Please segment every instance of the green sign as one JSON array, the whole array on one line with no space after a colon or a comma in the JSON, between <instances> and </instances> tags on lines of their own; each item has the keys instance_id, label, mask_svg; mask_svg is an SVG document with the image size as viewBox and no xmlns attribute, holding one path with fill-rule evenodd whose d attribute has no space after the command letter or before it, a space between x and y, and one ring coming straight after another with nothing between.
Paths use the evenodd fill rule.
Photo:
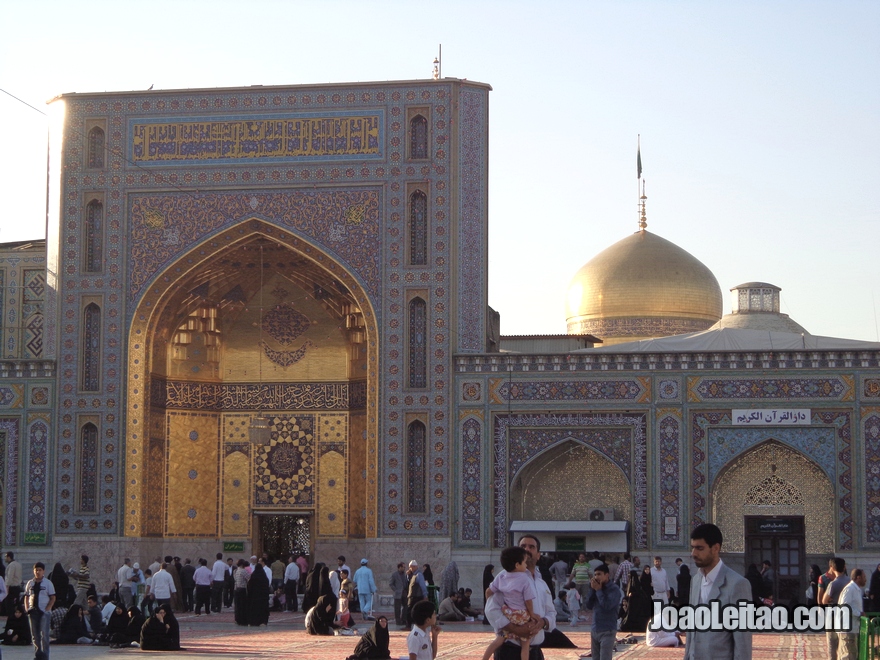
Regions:
<instances>
[{"instance_id":1,"label":"green sign","mask_svg":"<svg viewBox=\"0 0 880 660\"><path fill-rule=\"evenodd\" d=\"M36 544L45 545L47 541L45 533L25 533L24 540L24 544Z\"/></svg>"},{"instance_id":2,"label":"green sign","mask_svg":"<svg viewBox=\"0 0 880 660\"><path fill-rule=\"evenodd\" d=\"M572 552L585 550L585 537L556 537L556 551L568 551Z\"/></svg>"},{"instance_id":3,"label":"green sign","mask_svg":"<svg viewBox=\"0 0 880 660\"><path fill-rule=\"evenodd\" d=\"M223 552L244 552L244 541L223 541Z\"/></svg>"}]
</instances>

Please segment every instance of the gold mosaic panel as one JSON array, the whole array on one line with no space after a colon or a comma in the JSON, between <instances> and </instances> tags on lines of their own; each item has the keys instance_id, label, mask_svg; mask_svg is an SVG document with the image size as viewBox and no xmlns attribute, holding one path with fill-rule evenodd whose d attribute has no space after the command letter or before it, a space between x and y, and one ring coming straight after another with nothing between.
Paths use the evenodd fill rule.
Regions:
<instances>
[{"instance_id":1,"label":"gold mosaic panel","mask_svg":"<svg viewBox=\"0 0 880 660\"><path fill-rule=\"evenodd\" d=\"M249 537L250 508L251 478L251 464L248 456L240 451L235 451L224 457L222 486L223 496L222 533L224 537Z\"/></svg>"},{"instance_id":2,"label":"gold mosaic panel","mask_svg":"<svg viewBox=\"0 0 880 660\"><path fill-rule=\"evenodd\" d=\"M367 439L367 419L363 413L350 414L349 421L350 426L348 452L348 527L350 536L362 536L375 537L375 518L378 507L377 502L377 443ZM362 513L366 508L367 516L365 521ZM366 460L369 454L370 460Z\"/></svg>"},{"instance_id":3,"label":"gold mosaic panel","mask_svg":"<svg viewBox=\"0 0 880 660\"><path fill-rule=\"evenodd\" d=\"M341 536L345 534L346 492L347 481L344 456L334 450L320 456L318 469L319 475L319 491L317 511L317 532L320 537L335 536Z\"/></svg>"},{"instance_id":4,"label":"gold mosaic panel","mask_svg":"<svg viewBox=\"0 0 880 660\"><path fill-rule=\"evenodd\" d=\"M185 536L217 536L219 496L218 490L219 440L219 415L210 413L168 413L168 456L166 510L166 535Z\"/></svg>"},{"instance_id":5,"label":"gold mosaic panel","mask_svg":"<svg viewBox=\"0 0 880 660\"><path fill-rule=\"evenodd\" d=\"M744 515L787 516L803 515L805 519L806 554L830 554L834 552L834 525L835 497L831 481L817 465L793 449L776 442L767 442L743 454L729 465L716 480L712 495L713 522L721 528L724 535L724 549L728 552L744 552Z\"/></svg>"},{"instance_id":6,"label":"gold mosaic panel","mask_svg":"<svg viewBox=\"0 0 880 660\"><path fill-rule=\"evenodd\" d=\"M224 443L250 443L249 431L250 414L236 414L226 413L222 415L222 438Z\"/></svg>"},{"instance_id":7,"label":"gold mosaic panel","mask_svg":"<svg viewBox=\"0 0 880 660\"><path fill-rule=\"evenodd\" d=\"M534 460L522 470L511 488L511 518L525 520L586 520L590 510L597 508L613 508L615 520L633 520L632 499L628 480L613 463L595 451L577 443L570 442L554 448Z\"/></svg>"}]
</instances>

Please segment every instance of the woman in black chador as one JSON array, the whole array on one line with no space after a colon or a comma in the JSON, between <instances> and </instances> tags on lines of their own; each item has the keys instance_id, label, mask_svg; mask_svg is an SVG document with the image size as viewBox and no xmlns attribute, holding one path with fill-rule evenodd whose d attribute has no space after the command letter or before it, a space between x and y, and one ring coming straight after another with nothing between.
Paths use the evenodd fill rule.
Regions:
<instances>
[{"instance_id":1,"label":"woman in black chador","mask_svg":"<svg viewBox=\"0 0 880 660\"><path fill-rule=\"evenodd\" d=\"M647 628L648 622L651 616L652 600L646 592L637 572L631 570L626 595L626 611L621 623L620 630L626 632L644 632Z\"/></svg>"},{"instance_id":2,"label":"woman in black chador","mask_svg":"<svg viewBox=\"0 0 880 660\"><path fill-rule=\"evenodd\" d=\"M379 616L373 626L363 634L353 652L346 660L383 660L391 657L389 649L389 635L387 618L384 616Z\"/></svg>"},{"instance_id":3,"label":"woman in black chador","mask_svg":"<svg viewBox=\"0 0 880 660\"><path fill-rule=\"evenodd\" d=\"M268 625L269 617L269 608L270 586L269 581L261 564L257 564L247 584L247 595L246 608L248 625L253 626Z\"/></svg>"},{"instance_id":4,"label":"woman in black chador","mask_svg":"<svg viewBox=\"0 0 880 660\"><path fill-rule=\"evenodd\" d=\"M313 635L329 636L333 634L333 630L341 628L335 621L336 601L327 596L320 596L315 604L308 612L305 619L305 626L308 634Z\"/></svg>"}]
</instances>

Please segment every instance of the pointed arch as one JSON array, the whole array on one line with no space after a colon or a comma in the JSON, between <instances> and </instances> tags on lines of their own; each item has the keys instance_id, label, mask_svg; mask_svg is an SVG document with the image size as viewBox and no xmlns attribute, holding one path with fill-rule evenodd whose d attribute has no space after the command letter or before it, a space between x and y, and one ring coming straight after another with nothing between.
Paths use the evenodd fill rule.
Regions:
<instances>
[{"instance_id":1,"label":"pointed arch","mask_svg":"<svg viewBox=\"0 0 880 660\"><path fill-rule=\"evenodd\" d=\"M157 272L150 286L143 289L135 299L128 339L128 374L126 420L126 452L143 457L125 466L126 500L132 504L125 512L124 533L128 536L162 535L161 493L157 500L160 504L158 527L153 524L154 508L151 503L151 465L156 464L161 472L162 450L158 451L154 462L152 448L164 444L163 420L165 416L166 384L162 375L156 376L157 356L165 354L155 346L169 340L169 329L182 319L169 317L171 301L179 300L181 283L197 282L208 266L216 270L221 256L237 246L256 241L270 241L291 251L301 263L324 274L330 289L345 293L352 303L352 315L356 311L357 327L348 331L352 342L358 346L356 372L360 380L356 396L362 397L358 415L352 417L351 438L359 438L362 471L365 476L361 490L352 492L348 500L351 509L360 512L353 533L372 538L378 534L378 467L365 457L378 454L378 332L374 304L358 276L320 246L309 239L267 220L252 217L191 244L176 260ZM219 292L226 302L240 304L244 300L238 286ZM317 304L330 305L332 299L315 296ZM185 293L199 295L200 290L192 289Z\"/></svg>"},{"instance_id":2,"label":"pointed arch","mask_svg":"<svg viewBox=\"0 0 880 660\"><path fill-rule=\"evenodd\" d=\"M774 439L769 439L751 448L723 466L713 484L710 497L712 521L724 530L726 552L744 552L744 516L751 515L778 516L804 516L806 536L806 553L811 554L833 553L836 547L835 530L835 498L833 486L826 473L815 462L799 451Z\"/></svg>"},{"instance_id":3,"label":"pointed arch","mask_svg":"<svg viewBox=\"0 0 880 660\"><path fill-rule=\"evenodd\" d=\"M586 520L590 510L597 508L613 508L616 519L633 520L632 488L625 474L612 460L587 445L569 437L537 454L518 470L511 484L511 519L532 520ZM578 493L577 501L573 502L570 495L573 491Z\"/></svg>"}]
</instances>

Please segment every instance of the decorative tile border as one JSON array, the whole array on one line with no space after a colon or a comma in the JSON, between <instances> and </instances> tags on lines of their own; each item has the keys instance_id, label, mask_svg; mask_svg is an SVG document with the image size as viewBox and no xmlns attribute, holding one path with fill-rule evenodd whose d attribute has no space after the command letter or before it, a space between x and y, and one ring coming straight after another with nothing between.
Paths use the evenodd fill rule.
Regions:
<instances>
[{"instance_id":1,"label":"decorative tile border","mask_svg":"<svg viewBox=\"0 0 880 660\"><path fill-rule=\"evenodd\" d=\"M784 377L772 378L722 378L688 377L688 400L692 402L705 401L709 402L747 400L818 400L849 401L853 400L855 391L854 377L846 375L811 378L788 378Z\"/></svg>"},{"instance_id":2,"label":"decorative tile border","mask_svg":"<svg viewBox=\"0 0 880 660\"><path fill-rule=\"evenodd\" d=\"M20 445L20 417L0 417L0 436L3 440L2 445L2 455L0 455L0 472L4 477L3 489L4 503L4 528L5 532L4 543L8 546L17 546L18 510L18 485Z\"/></svg>"},{"instance_id":3,"label":"decorative tile border","mask_svg":"<svg viewBox=\"0 0 880 660\"><path fill-rule=\"evenodd\" d=\"M681 495L685 488L683 483L684 465L681 409L658 409L656 413L656 462L657 468L654 481L657 495L658 510L657 533L658 545L667 544L681 545L682 539L684 508ZM666 520L671 518L675 520L674 532L667 532Z\"/></svg>"},{"instance_id":4,"label":"decorative tile border","mask_svg":"<svg viewBox=\"0 0 880 660\"><path fill-rule=\"evenodd\" d=\"M460 497L461 507L461 541L465 543L478 542L482 540L483 494L483 451L482 420L470 415L460 424L460 443L461 487Z\"/></svg>"},{"instance_id":5,"label":"decorative tile border","mask_svg":"<svg viewBox=\"0 0 880 660\"><path fill-rule=\"evenodd\" d=\"M575 401L629 401L641 403L650 400L651 378L641 377L630 379L606 379L561 381L523 380L519 377L510 379L493 378L489 379L489 395L491 403L500 404L512 402Z\"/></svg>"}]
</instances>

